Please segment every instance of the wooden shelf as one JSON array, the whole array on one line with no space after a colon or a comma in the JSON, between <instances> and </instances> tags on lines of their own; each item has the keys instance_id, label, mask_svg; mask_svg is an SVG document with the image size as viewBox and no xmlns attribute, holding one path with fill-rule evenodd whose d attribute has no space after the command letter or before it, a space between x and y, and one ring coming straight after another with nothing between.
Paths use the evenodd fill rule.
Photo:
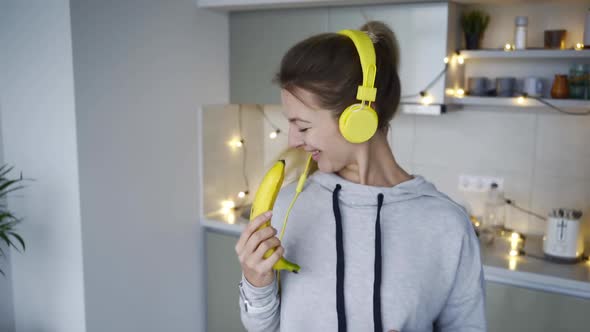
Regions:
<instances>
[{"instance_id":1,"label":"wooden shelf","mask_svg":"<svg viewBox=\"0 0 590 332\"><path fill-rule=\"evenodd\" d=\"M520 104L517 97L485 97L467 96L460 98L455 97L449 98L449 102L456 105L471 106L498 107L532 108L533 107L538 108L549 107L534 99L530 98L526 98ZM543 99L553 105L564 110L574 112L578 112L582 113L590 110L590 100L566 99Z\"/></svg>"},{"instance_id":2,"label":"wooden shelf","mask_svg":"<svg viewBox=\"0 0 590 332\"><path fill-rule=\"evenodd\" d=\"M557 50L535 49L530 49L528 50L517 50L513 51L493 50L461 50L460 52L464 59L539 59L590 59L590 50L587 49L578 51L574 50Z\"/></svg>"}]
</instances>

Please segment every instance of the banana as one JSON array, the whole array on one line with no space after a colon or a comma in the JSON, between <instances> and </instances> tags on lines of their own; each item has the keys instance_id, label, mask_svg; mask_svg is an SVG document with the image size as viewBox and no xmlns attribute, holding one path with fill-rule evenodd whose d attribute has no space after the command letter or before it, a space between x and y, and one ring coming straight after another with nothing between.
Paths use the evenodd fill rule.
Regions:
<instances>
[{"instance_id":1,"label":"banana","mask_svg":"<svg viewBox=\"0 0 590 332\"><path fill-rule=\"evenodd\" d=\"M250 214L250 221L266 211L272 210L273 207L284 179L285 169L285 160L278 160L273 166L265 175L255 195ZM301 269L297 264L290 262L283 257L281 257L273 266L273 270L285 270L296 273ZM273 254L274 249L270 249L264 254L264 258L267 258ZM270 226L270 220L258 228L259 230Z\"/></svg>"}]
</instances>

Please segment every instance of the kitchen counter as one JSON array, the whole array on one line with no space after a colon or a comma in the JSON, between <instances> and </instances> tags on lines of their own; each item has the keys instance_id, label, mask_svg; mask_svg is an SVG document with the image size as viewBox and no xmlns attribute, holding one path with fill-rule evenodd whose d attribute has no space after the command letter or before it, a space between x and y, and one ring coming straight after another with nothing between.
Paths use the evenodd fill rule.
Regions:
<instances>
[{"instance_id":1,"label":"kitchen counter","mask_svg":"<svg viewBox=\"0 0 590 332\"><path fill-rule=\"evenodd\" d=\"M590 260L575 264L561 264L542 259L542 236L527 236L524 248L526 254L522 256L512 257L508 255L510 245L506 240L498 239L491 245L480 244L485 279L486 281L543 291L552 292L581 298L590 299ZM223 215L219 213L214 213L202 218L201 225L208 231L238 237L247 224L248 220L240 216L228 215Z\"/></svg>"}]
</instances>

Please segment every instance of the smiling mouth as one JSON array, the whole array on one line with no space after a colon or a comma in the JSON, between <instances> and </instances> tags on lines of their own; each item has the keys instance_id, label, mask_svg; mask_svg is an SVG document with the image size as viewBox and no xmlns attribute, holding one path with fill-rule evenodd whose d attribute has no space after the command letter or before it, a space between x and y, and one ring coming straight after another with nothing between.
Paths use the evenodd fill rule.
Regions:
<instances>
[{"instance_id":1,"label":"smiling mouth","mask_svg":"<svg viewBox=\"0 0 590 332\"><path fill-rule=\"evenodd\" d=\"M311 152L312 156L312 157L316 162L319 157L320 151L318 150L313 151Z\"/></svg>"}]
</instances>

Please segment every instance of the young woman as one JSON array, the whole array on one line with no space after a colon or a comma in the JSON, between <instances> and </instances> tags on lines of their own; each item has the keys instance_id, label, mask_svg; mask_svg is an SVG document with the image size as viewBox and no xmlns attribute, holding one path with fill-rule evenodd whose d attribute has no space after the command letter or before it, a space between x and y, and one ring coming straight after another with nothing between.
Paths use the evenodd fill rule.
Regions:
<instances>
[{"instance_id":1,"label":"young woman","mask_svg":"<svg viewBox=\"0 0 590 332\"><path fill-rule=\"evenodd\" d=\"M270 219L271 213L263 214L251 222L241 235L235 247L243 272L240 288L241 320L248 331L486 331L483 274L478 241L465 210L419 175L411 175L398 165L387 140L387 130L400 102L400 83L398 75L398 48L392 31L382 22L369 22L355 32L325 33L308 38L293 46L284 57L276 80L280 84L284 115L289 119L289 146L310 152L319 169L308 180L290 215L289 225L281 242L276 236L295 190L295 183L282 189L272 212L272 226L257 231L258 227ZM288 260L299 264L302 269L297 273L280 273L280 293L273 265L284 254ZM275 254L265 260L262 255L270 248L276 248ZM376 75L371 64L371 53L376 64ZM346 112L348 106L356 103L362 104ZM358 117L359 106L364 113Z\"/></svg>"}]
</instances>

